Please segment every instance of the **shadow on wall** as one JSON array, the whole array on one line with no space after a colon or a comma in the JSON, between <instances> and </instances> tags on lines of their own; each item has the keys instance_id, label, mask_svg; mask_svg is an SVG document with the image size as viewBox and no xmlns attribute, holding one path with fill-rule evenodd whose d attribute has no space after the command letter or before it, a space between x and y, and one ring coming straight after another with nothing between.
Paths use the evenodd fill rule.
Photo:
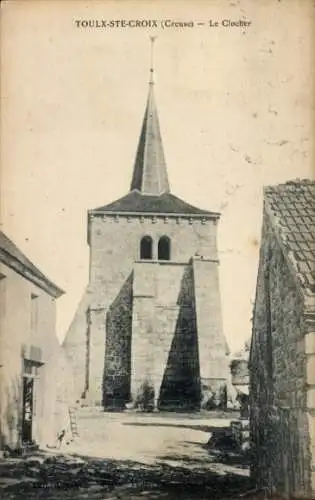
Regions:
<instances>
[{"instance_id":1,"label":"shadow on wall","mask_svg":"<svg viewBox=\"0 0 315 500\"><path fill-rule=\"evenodd\" d=\"M158 403L159 410L176 410L191 411L200 409L201 396L200 379L200 374L197 332L193 290L193 270L191 265L187 265L182 278L179 295L177 301L179 307L179 311L174 334L163 378Z\"/></svg>"},{"instance_id":2,"label":"shadow on wall","mask_svg":"<svg viewBox=\"0 0 315 500\"><path fill-rule=\"evenodd\" d=\"M131 344L132 322L132 295L133 273L131 273L123 285L119 293L112 303L107 313L106 322L106 334L105 353L103 377L103 399L102 404L108 409L124 409L126 404L130 399L131 371Z\"/></svg>"},{"instance_id":3,"label":"shadow on wall","mask_svg":"<svg viewBox=\"0 0 315 500\"><path fill-rule=\"evenodd\" d=\"M167 332L172 338L171 344L158 398L158 409L168 411L197 411L201 409L202 393L200 374L199 352L195 305L193 268L190 262L186 267L180 285L180 290L176 303L179 310L175 330ZM117 296L108 309L106 320L106 335L103 380L103 406L110 410L123 410L131 400L131 351L132 329L133 299L133 273L131 273L125 282ZM132 405L148 411L153 410L155 397L153 385L150 381L143 381L137 400ZM167 325L166 310L159 307L162 323Z\"/></svg>"}]
</instances>

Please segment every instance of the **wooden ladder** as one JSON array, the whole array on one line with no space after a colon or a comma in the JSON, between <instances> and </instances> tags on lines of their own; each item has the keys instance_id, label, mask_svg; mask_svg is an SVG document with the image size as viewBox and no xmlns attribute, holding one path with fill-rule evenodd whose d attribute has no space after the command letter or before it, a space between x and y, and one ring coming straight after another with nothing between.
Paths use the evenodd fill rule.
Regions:
<instances>
[{"instance_id":1,"label":"wooden ladder","mask_svg":"<svg viewBox=\"0 0 315 500\"><path fill-rule=\"evenodd\" d=\"M73 437L78 436L79 436L78 431L76 415L76 410L75 408L70 406L69 409L69 413L70 429Z\"/></svg>"}]
</instances>

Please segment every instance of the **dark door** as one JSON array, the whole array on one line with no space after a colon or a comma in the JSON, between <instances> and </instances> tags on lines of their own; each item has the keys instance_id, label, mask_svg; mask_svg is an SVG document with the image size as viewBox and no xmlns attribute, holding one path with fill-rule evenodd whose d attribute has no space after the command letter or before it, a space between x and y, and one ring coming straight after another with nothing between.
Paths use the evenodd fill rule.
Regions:
<instances>
[{"instance_id":1,"label":"dark door","mask_svg":"<svg viewBox=\"0 0 315 500\"><path fill-rule=\"evenodd\" d=\"M23 379L23 405L22 428L22 440L23 444L32 442L32 435L33 413L33 407L34 379L30 377L24 376Z\"/></svg>"}]
</instances>

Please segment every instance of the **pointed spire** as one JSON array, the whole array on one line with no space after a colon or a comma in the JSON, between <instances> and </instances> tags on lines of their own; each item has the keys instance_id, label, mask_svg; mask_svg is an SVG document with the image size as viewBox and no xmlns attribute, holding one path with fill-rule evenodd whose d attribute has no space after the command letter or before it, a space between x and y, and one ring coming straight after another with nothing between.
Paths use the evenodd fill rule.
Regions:
<instances>
[{"instance_id":1,"label":"pointed spire","mask_svg":"<svg viewBox=\"0 0 315 500\"><path fill-rule=\"evenodd\" d=\"M158 117L154 96L154 77L153 54L154 42L156 37L151 37L151 61L150 68L149 91L146 108L135 160L131 185L131 191L135 189L144 194L159 195L165 192L170 192L166 166L162 142Z\"/></svg>"}]
</instances>

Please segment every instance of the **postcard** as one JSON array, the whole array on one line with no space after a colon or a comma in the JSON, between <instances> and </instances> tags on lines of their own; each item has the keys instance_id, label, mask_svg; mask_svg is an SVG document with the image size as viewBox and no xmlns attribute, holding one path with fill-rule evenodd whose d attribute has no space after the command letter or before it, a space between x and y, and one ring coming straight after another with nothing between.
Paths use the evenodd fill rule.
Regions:
<instances>
[{"instance_id":1,"label":"postcard","mask_svg":"<svg viewBox=\"0 0 315 500\"><path fill-rule=\"evenodd\" d=\"M1 487L3 498L177 499L294 497L311 498L315 490L315 377L314 78L314 0L203 0L191 1L109 0L8 0L1 3L1 200L0 275Z\"/></svg>"}]
</instances>

